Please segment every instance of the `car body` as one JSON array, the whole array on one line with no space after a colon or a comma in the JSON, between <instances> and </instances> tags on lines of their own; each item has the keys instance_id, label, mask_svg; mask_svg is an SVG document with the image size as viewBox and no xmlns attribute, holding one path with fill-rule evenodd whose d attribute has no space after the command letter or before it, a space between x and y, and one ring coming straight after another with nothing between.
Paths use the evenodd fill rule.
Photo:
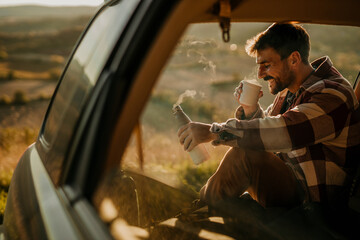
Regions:
<instances>
[{"instance_id":1,"label":"car body","mask_svg":"<svg viewBox=\"0 0 360 240\"><path fill-rule=\"evenodd\" d=\"M238 237L221 230L216 231L216 224L224 225L223 219L211 218L209 228L199 233L200 225L176 222L175 214L189 206L196 196L136 173L129 175L115 172L130 141L132 132L138 128L139 120L162 70L183 33L189 24L194 23L227 21L231 18L231 22L260 22L291 21L309 23L360 26L359 10L360 2L356 0L330 1L246 0L222 1L214 0L112 0L104 3L93 18L75 46L58 84L42 125L37 141L28 148L20 160L12 177L2 228L1 239L148 239L188 239L192 238L209 239L232 239ZM293 226L306 226L314 232L303 235L296 235L305 228L294 228L291 233L274 234L268 228L279 229L289 218L278 218L276 223L259 227L261 231L254 234L247 232L249 238L287 239L302 236L313 236L326 239L346 237L324 226L323 217L316 214L317 208L309 207L304 225L294 220ZM123 191L126 199L121 199L114 208L114 203L97 198L94 194L99 191L98 187L107 176L119 174L115 186L125 186L119 190ZM148 209L155 209L157 213L146 213L139 205L139 198L146 202ZM230 4L231 14L222 14L222 4ZM164 226L166 234L157 230L156 226ZM282 209L274 215L279 216L286 213ZM104 206L105 210L102 217L99 209ZM219 26L218 33L226 35ZM128 209L122 213L118 206ZM97 201L101 202L98 208L94 206ZM239 229L249 230L250 226ZM152 191L152 195L142 195ZM116 217L112 217L112 212L116 212ZM309 220L311 216L319 216Z\"/></svg>"}]
</instances>

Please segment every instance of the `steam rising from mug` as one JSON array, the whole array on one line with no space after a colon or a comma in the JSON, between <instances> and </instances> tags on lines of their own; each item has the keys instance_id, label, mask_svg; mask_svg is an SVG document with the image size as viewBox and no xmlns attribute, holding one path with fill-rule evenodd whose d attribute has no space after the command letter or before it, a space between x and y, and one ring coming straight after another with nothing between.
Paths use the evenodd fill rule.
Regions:
<instances>
[{"instance_id":1,"label":"steam rising from mug","mask_svg":"<svg viewBox=\"0 0 360 240\"><path fill-rule=\"evenodd\" d=\"M181 104L182 103L184 98L186 97L190 97L194 98L196 94L196 91L194 90L187 90L179 96L177 101L176 102L173 106L174 107Z\"/></svg>"}]
</instances>

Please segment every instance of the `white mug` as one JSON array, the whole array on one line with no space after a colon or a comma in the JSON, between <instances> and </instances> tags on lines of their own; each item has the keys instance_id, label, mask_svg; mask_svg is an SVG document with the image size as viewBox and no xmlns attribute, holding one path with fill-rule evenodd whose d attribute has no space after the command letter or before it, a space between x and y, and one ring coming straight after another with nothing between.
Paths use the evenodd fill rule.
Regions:
<instances>
[{"instance_id":1,"label":"white mug","mask_svg":"<svg viewBox=\"0 0 360 240\"><path fill-rule=\"evenodd\" d=\"M242 83L242 92L240 97L239 102L241 105L252 106L257 104L259 98L259 94L262 87L260 83L259 83L255 80L243 80Z\"/></svg>"}]
</instances>

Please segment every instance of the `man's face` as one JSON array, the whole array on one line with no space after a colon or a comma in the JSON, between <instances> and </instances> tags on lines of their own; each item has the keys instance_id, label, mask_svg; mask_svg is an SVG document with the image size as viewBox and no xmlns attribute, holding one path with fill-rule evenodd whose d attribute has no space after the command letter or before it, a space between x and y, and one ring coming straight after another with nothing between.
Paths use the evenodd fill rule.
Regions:
<instances>
[{"instance_id":1,"label":"man's face","mask_svg":"<svg viewBox=\"0 0 360 240\"><path fill-rule=\"evenodd\" d=\"M268 82L269 91L273 94L276 94L281 91L290 86L294 82L295 78L295 74L290 68L286 57L282 61L280 56L274 49L269 47L269 48L264 49L257 52L256 62L259 66L258 71L258 78L264 80Z\"/></svg>"}]
</instances>

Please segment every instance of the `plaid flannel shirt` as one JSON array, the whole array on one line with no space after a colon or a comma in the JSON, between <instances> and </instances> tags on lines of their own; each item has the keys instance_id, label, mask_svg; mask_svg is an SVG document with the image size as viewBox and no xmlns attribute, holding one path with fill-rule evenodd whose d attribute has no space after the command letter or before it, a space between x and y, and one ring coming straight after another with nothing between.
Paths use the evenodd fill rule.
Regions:
<instances>
[{"instance_id":1,"label":"plaid flannel shirt","mask_svg":"<svg viewBox=\"0 0 360 240\"><path fill-rule=\"evenodd\" d=\"M305 200L333 204L344 192L351 176L360 158L360 109L352 88L348 81L332 66L331 60L326 56L311 63L315 70L303 83L298 91L290 108L285 113L279 114L288 90L278 93L273 103L264 111L260 108L250 120L229 119L224 123L213 123L210 131L218 134L218 140L212 141L214 145L224 144L229 146L255 149L274 152L278 154L293 170L297 178L301 182L306 194Z\"/></svg>"}]
</instances>

